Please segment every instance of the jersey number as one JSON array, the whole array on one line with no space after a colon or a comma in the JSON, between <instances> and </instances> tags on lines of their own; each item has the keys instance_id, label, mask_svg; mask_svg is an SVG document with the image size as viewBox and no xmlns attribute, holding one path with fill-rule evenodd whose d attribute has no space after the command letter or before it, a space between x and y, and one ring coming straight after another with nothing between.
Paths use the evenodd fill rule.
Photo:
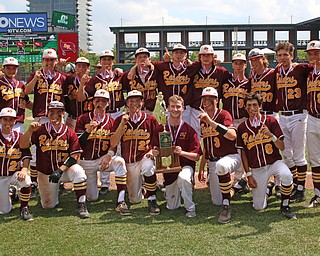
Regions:
<instances>
[{"instance_id":1,"label":"jersey number","mask_svg":"<svg viewBox=\"0 0 320 256\"><path fill-rule=\"evenodd\" d=\"M300 88L290 89L292 88L288 89L288 99L301 98L301 90Z\"/></svg>"},{"instance_id":2,"label":"jersey number","mask_svg":"<svg viewBox=\"0 0 320 256\"><path fill-rule=\"evenodd\" d=\"M147 141L139 141L138 151L139 150L140 151L144 151L148 150L148 145L150 142L150 140L145 140Z\"/></svg>"}]
</instances>

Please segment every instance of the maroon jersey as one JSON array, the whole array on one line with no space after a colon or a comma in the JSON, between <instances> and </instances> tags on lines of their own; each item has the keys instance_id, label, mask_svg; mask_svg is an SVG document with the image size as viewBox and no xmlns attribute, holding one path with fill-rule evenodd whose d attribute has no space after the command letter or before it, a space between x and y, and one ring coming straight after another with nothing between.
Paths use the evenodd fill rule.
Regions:
<instances>
[{"instance_id":1,"label":"maroon jersey","mask_svg":"<svg viewBox=\"0 0 320 256\"><path fill-rule=\"evenodd\" d=\"M256 72L252 71L251 72L251 77L250 81L251 85L251 92L256 92L260 94L262 98L263 101L262 106L262 110L265 111L275 112L277 111L276 106L276 75L275 70L270 68L266 68L260 76Z\"/></svg>"},{"instance_id":2,"label":"maroon jersey","mask_svg":"<svg viewBox=\"0 0 320 256\"><path fill-rule=\"evenodd\" d=\"M307 96L308 102L307 108L310 115L317 117L319 117L320 111L320 74L315 72L315 70L314 70L309 74L307 82L307 92L308 98Z\"/></svg>"},{"instance_id":3,"label":"maroon jersey","mask_svg":"<svg viewBox=\"0 0 320 256\"><path fill-rule=\"evenodd\" d=\"M237 146L244 151L247 157L249 166L251 168L259 168L268 165L272 164L278 160L282 160L279 150L272 141L271 137L265 136L259 131L264 123L267 126L271 133L273 133L277 138L282 139L283 137L282 131L277 121L273 116L265 115L261 115L260 126L254 127L250 124L250 120L248 119L239 125L238 129Z\"/></svg>"},{"instance_id":4,"label":"maroon jersey","mask_svg":"<svg viewBox=\"0 0 320 256\"><path fill-rule=\"evenodd\" d=\"M204 142L204 147L206 151L206 159L220 158L230 154L234 154L237 153L236 144L236 140L232 141L227 139L212 127L204 122L200 122L201 136ZM236 129L233 125L231 114L227 111L222 109L217 109L213 115L212 120L229 128Z\"/></svg>"},{"instance_id":5,"label":"maroon jersey","mask_svg":"<svg viewBox=\"0 0 320 256\"><path fill-rule=\"evenodd\" d=\"M279 111L298 110L302 110L307 108L307 79L308 75L312 68L307 64L299 64L295 66L291 66L288 70L284 70L282 66L275 68L276 75L277 89L278 109Z\"/></svg>"},{"instance_id":6,"label":"maroon jersey","mask_svg":"<svg viewBox=\"0 0 320 256\"><path fill-rule=\"evenodd\" d=\"M106 114L102 119L97 127L92 130L88 137L85 146L81 148L83 151L81 157L85 160L94 160L99 158L107 153L109 149L110 145L111 128L113 127L114 122L113 118ZM77 134L82 134L86 129L89 125L90 121L92 121L94 117L94 112L89 112L91 113L86 113L82 115L78 118L75 131L76 130Z\"/></svg>"},{"instance_id":7,"label":"maroon jersey","mask_svg":"<svg viewBox=\"0 0 320 256\"><path fill-rule=\"evenodd\" d=\"M67 95L66 93L65 98L65 109L68 114L73 118L76 118L85 113L89 111L88 108L88 104L89 104L87 100L81 102L76 99L80 83L78 76L75 77L71 76L67 76L67 77L64 83L64 88L66 88Z\"/></svg>"},{"instance_id":8,"label":"maroon jersey","mask_svg":"<svg viewBox=\"0 0 320 256\"><path fill-rule=\"evenodd\" d=\"M121 140L121 150L122 156L126 163L134 163L140 161L146 153L150 151L152 143L151 144L152 135L155 131L156 127L158 126L158 122L154 116L144 113L141 114L140 120L136 123L130 120L124 125L123 130L123 134ZM112 128L111 132L115 132L121 122L122 116L119 116L115 121L114 125Z\"/></svg>"},{"instance_id":9,"label":"maroon jersey","mask_svg":"<svg viewBox=\"0 0 320 256\"><path fill-rule=\"evenodd\" d=\"M85 87L85 91L87 98L91 103L88 107L87 111L92 111L93 109L92 102L92 98L97 90L102 89L106 90L109 92L110 96L110 101L108 111L113 112L117 111L117 109L121 108L125 103L123 95L123 90L121 82L120 84L121 76L116 75L115 73L112 75L107 72L105 74L101 73L96 75L89 80Z\"/></svg>"},{"instance_id":10,"label":"maroon jersey","mask_svg":"<svg viewBox=\"0 0 320 256\"><path fill-rule=\"evenodd\" d=\"M193 99L191 106L192 107L198 110L201 104L201 95L204 88L209 87L214 87L217 91L220 99L222 95L222 88L223 84L228 83L228 79L232 76L231 75L224 67L216 66L212 66L211 72L210 70L209 73L204 73L202 70L200 65L199 64L199 69L197 74L194 76L193 81L193 91L192 95Z\"/></svg>"},{"instance_id":11,"label":"maroon jersey","mask_svg":"<svg viewBox=\"0 0 320 256\"><path fill-rule=\"evenodd\" d=\"M62 97L66 94L66 90L67 89L63 88L63 84L66 78L63 74L56 70L51 76L46 75L42 69L42 75L35 84L34 91L33 116L34 117L47 116L47 107L51 101L60 101L64 103L64 97ZM30 74L27 84L35 77L35 72Z\"/></svg>"},{"instance_id":12,"label":"maroon jersey","mask_svg":"<svg viewBox=\"0 0 320 256\"><path fill-rule=\"evenodd\" d=\"M224 83L222 87L222 97L223 109L227 110L231 115L233 120L234 119L239 119L244 117L248 117L248 114L245 108L244 103L244 97L245 99L247 93L250 91L250 86L249 81L246 77L243 81L239 81L238 79L230 78L227 83Z\"/></svg>"},{"instance_id":13,"label":"maroon jersey","mask_svg":"<svg viewBox=\"0 0 320 256\"><path fill-rule=\"evenodd\" d=\"M13 131L12 131L11 135L11 139L9 140L3 136L2 132L0 132L0 176L10 176L17 171L20 171L21 167L21 161L22 161L27 158L32 159L32 157L29 148L27 149L20 149L20 142L21 136L24 134Z\"/></svg>"},{"instance_id":14,"label":"maroon jersey","mask_svg":"<svg viewBox=\"0 0 320 256\"><path fill-rule=\"evenodd\" d=\"M4 76L4 77L0 79L0 109L2 109L6 107L9 107L15 110L17 114L17 117L16 122L24 123L25 111L25 109L20 107L22 102L20 101L26 101L27 104L29 101L29 99L27 95L25 95L24 91L25 87L23 83L15 79L10 80Z\"/></svg>"},{"instance_id":15,"label":"maroon jersey","mask_svg":"<svg viewBox=\"0 0 320 256\"><path fill-rule=\"evenodd\" d=\"M144 100L144 106L146 110L153 111L155 106L156 100L156 90L158 86L157 79L158 75L157 72L159 72L155 69L153 70L149 70L145 77L145 81L142 81L141 77L136 73L135 77L131 80L128 79L127 76L130 71L125 72L122 77L121 82L122 87L129 92L129 91L136 90L140 91L142 93Z\"/></svg>"},{"instance_id":16,"label":"maroon jersey","mask_svg":"<svg viewBox=\"0 0 320 256\"><path fill-rule=\"evenodd\" d=\"M56 132L51 124L49 123L42 124L40 128L33 132L31 139L32 144L36 144L36 167L39 172L49 175L55 170L59 168L71 154L78 153L82 152L78 139L77 135L74 130L64 124L61 124L61 128Z\"/></svg>"},{"instance_id":17,"label":"maroon jersey","mask_svg":"<svg viewBox=\"0 0 320 256\"><path fill-rule=\"evenodd\" d=\"M158 85L159 91L163 93L166 104L168 105L168 99L173 95L177 95L181 96L184 100L184 105L190 105L192 98L192 88L191 81L192 83L192 78L198 70L199 63L194 63L192 66L188 67L184 65L180 65L177 69L172 62L158 62L154 64L155 68L159 71Z\"/></svg>"}]
</instances>

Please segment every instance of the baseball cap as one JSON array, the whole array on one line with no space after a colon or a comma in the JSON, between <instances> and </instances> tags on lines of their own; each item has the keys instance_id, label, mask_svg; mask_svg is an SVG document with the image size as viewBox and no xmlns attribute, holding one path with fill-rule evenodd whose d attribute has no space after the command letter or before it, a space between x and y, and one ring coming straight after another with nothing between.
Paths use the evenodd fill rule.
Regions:
<instances>
[{"instance_id":1,"label":"baseball cap","mask_svg":"<svg viewBox=\"0 0 320 256\"><path fill-rule=\"evenodd\" d=\"M90 63L88 59L84 57L79 57L79 59L78 57L75 63L75 64L80 63L85 63L89 65L90 65Z\"/></svg>"},{"instance_id":2,"label":"baseball cap","mask_svg":"<svg viewBox=\"0 0 320 256\"><path fill-rule=\"evenodd\" d=\"M175 44L172 51L179 50L185 50L183 51L187 52L187 49L183 44L179 43L177 44Z\"/></svg>"},{"instance_id":3,"label":"baseball cap","mask_svg":"<svg viewBox=\"0 0 320 256\"><path fill-rule=\"evenodd\" d=\"M16 111L14 109L7 107L5 108L3 108L0 113L0 118L5 117L11 117L16 118Z\"/></svg>"},{"instance_id":4,"label":"baseball cap","mask_svg":"<svg viewBox=\"0 0 320 256\"><path fill-rule=\"evenodd\" d=\"M251 50L250 51L248 55L248 58L249 60L255 58L260 57L264 57L264 53L262 52L263 51L257 48L255 48Z\"/></svg>"},{"instance_id":5,"label":"baseball cap","mask_svg":"<svg viewBox=\"0 0 320 256\"><path fill-rule=\"evenodd\" d=\"M19 66L18 60L12 57L8 57L6 58L5 58L3 62L3 66L10 65L15 66Z\"/></svg>"},{"instance_id":6,"label":"baseball cap","mask_svg":"<svg viewBox=\"0 0 320 256\"><path fill-rule=\"evenodd\" d=\"M110 50L105 50L101 52L100 57L100 58L105 57L112 57L114 60L114 55L112 51Z\"/></svg>"},{"instance_id":7,"label":"baseball cap","mask_svg":"<svg viewBox=\"0 0 320 256\"><path fill-rule=\"evenodd\" d=\"M138 54L143 53L147 53L149 57L150 55L150 53L148 49L142 47L138 49L135 51L135 58Z\"/></svg>"},{"instance_id":8,"label":"baseball cap","mask_svg":"<svg viewBox=\"0 0 320 256\"><path fill-rule=\"evenodd\" d=\"M66 65L65 72L68 73L68 72L75 73L75 64L71 63L70 63Z\"/></svg>"},{"instance_id":9,"label":"baseball cap","mask_svg":"<svg viewBox=\"0 0 320 256\"><path fill-rule=\"evenodd\" d=\"M202 45L200 48L199 54L214 54L214 51L212 46L210 45Z\"/></svg>"},{"instance_id":10,"label":"baseball cap","mask_svg":"<svg viewBox=\"0 0 320 256\"><path fill-rule=\"evenodd\" d=\"M42 58L51 58L49 59L55 58L55 59L57 58L57 54L55 50L53 49L45 49L43 52Z\"/></svg>"},{"instance_id":11,"label":"baseball cap","mask_svg":"<svg viewBox=\"0 0 320 256\"><path fill-rule=\"evenodd\" d=\"M306 48L305 52L313 50L320 50L320 41L314 40L312 41L310 41L307 45L307 50Z\"/></svg>"},{"instance_id":12,"label":"baseball cap","mask_svg":"<svg viewBox=\"0 0 320 256\"><path fill-rule=\"evenodd\" d=\"M96 91L94 95L94 98L100 97L98 98L104 98L109 99L110 97L109 92L103 89L100 89Z\"/></svg>"},{"instance_id":13,"label":"baseball cap","mask_svg":"<svg viewBox=\"0 0 320 256\"><path fill-rule=\"evenodd\" d=\"M211 96L218 97L218 93L216 89L212 87L207 87L203 89L201 97L207 96Z\"/></svg>"},{"instance_id":14,"label":"baseball cap","mask_svg":"<svg viewBox=\"0 0 320 256\"><path fill-rule=\"evenodd\" d=\"M136 90L131 90L133 91L128 92L127 96L126 100L127 99L131 97L139 97L143 98L142 93L140 91Z\"/></svg>"},{"instance_id":15,"label":"baseball cap","mask_svg":"<svg viewBox=\"0 0 320 256\"><path fill-rule=\"evenodd\" d=\"M49 104L48 109L63 109L64 111L64 104L62 102L58 101L51 101Z\"/></svg>"},{"instance_id":16,"label":"baseball cap","mask_svg":"<svg viewBox=\"0 0 320 256\"><path fill-rule=\"evenodd\" d=\"M246 61L246 56L244 54L240 53L237 53L233 55L232 60L233 61L238 60L245 61L246 63L247 59Z\"/></svg>"}]
</instances>

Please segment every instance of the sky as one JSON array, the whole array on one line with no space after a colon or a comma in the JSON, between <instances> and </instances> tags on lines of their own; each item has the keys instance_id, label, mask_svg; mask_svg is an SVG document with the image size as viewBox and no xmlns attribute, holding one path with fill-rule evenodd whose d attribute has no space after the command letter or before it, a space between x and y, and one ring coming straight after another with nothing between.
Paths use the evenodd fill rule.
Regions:
<instances>
[{"instance_id":1,"label":"sky","mask_svg":"<svg viewBox=\"0 0 320 256\"><path fill-rule=\"evenodd\" d=\"M227 1L223 0L196 1L192 0L126 0L92 0L93 16L93 52L99 53L103 50L112 48L115 42L115 36L110 31L109 27L116 26L143 26L148 25L152 26L173 25L238 24L268 24L297 23L302 21L319 17L320 4L320 0L284 0L286 1L274 0L263 1L259 0L231 0ZM22 12L26 10L26 0L12 0L8 1L0 0L0 12Z\"/></svg>"}]
</instances>

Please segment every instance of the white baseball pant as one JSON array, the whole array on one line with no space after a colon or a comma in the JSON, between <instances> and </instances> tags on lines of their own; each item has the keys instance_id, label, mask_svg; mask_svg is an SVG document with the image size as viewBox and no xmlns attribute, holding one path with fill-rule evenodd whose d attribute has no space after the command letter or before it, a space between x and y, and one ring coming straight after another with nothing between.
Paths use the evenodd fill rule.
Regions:
<instances>
[{"instance_id":1,"label":"white baseball pant","mask_svg":"<svg viewBox=\"0 0 320 256\"><path fill-rule=\"evenodd\" d=\"M320 166L320 119L312 116L308 114L307 127L307 132L306 134L307 140L308 156L311 167L316 167Z\"/></svg>"}]
</instances>

